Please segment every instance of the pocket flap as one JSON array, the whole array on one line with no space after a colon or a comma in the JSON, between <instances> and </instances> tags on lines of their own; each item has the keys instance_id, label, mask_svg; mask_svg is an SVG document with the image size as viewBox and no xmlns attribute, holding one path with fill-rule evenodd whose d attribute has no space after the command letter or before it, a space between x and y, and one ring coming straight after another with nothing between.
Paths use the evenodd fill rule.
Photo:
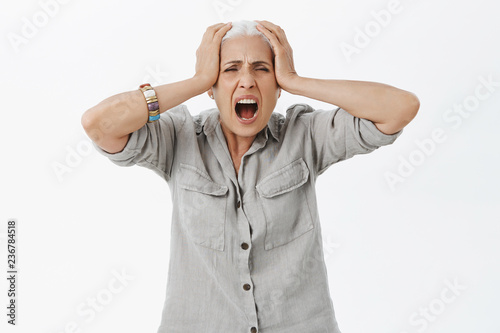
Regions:
<instances>
[{"instance_id":1,"label":"pocket flap","mask_svg":"<svg viewBox=\"0 0 500 333\"><path fill-rule=\"evenodd\" d=\"M262 197L269 198L291 191L301 186L306 183L309 175L309 171L306 164L301 157L290 164L276 171L265 177L256 185L256 189Z\"/></svg>"},{"instance_id":2,"label":"pocket flap","mask_svg":"<svg viewBox=\"0 0 500 333\"><path fill-rule=\"evenodd\" d=\"M210 195L219 196L225 195L228 190L227 186L218 184L212 181L209 176L197 168L193 166L181 163L180 166L180 173L178 181L178 186L184 189L198 192Z\"/></svg>"}]
</instances>

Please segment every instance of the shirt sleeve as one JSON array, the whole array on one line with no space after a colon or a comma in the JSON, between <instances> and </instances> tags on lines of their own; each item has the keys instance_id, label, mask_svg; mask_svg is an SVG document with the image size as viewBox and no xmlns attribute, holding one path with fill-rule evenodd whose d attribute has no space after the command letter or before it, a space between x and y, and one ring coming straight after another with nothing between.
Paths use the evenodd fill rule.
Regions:
<instances>
[{"instance_id":1,"label":"shirt sleeve","mask_svg":"<svg viewBox=\"0 0 500 333\"><path fill-rule=\"evenodd\" d=\"M393 143L402 132L402 130L392 135L385 134L378 129L372 121L366 119L355 117L340 107L334 110L317 110L310 112L304 117L309 127L308 132L311 139L313 158L316 163L316 171L318 175L324 172L328 167L337 162L348 159L358 154L365 154L373 151L379 147Z\"/></svg>"},{"instance_id":2,"label":"shirt sleeve","mask_svg":"<svg viewBox=\"0 0 500 333\"><path fill-rule=\"evenodd\" d=\"M109 153L104 150L93 141L94 148L101 154L109 158L115 164L121 166L129 166L138 165L152 170L167 181L170 179L171 170L174 157L175 133L183 124L185 117L181 111L188 112L183 104L163 113L157 121L148 123L136 131L132 132L125 147L122 151L115 153Z\"/></svg>"}]
</instances>

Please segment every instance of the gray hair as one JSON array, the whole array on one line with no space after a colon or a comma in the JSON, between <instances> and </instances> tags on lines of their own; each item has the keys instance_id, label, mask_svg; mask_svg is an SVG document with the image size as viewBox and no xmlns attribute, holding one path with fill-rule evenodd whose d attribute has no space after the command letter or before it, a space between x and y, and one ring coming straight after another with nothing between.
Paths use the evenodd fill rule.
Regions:
<instances>
[{"instance_id":1,"label":"gray hair","mask_svg":"<svg viewBox=\"0 0 500 333\"><path fill-rule=\"evenodd\" d=\"M232 22L232 26L230 30L228 30L222 39L221 44L221 48L226 40L237 37L248 36L260 36L264 41L268 43L268 44L271 49L273 56L274 60L274 53L271 42L269 40L263 33L259 31L256 27L258 23L254 21L242 20Z\"/></svg>"}]
</instances>

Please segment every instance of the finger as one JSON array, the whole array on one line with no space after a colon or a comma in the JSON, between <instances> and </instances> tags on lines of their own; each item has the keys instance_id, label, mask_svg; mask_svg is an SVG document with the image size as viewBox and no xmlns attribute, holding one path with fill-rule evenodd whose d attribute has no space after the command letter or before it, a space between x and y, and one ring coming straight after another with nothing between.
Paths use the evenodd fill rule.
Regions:
<instances>
[{"instance_id":1,"label":"finger","mask_svg":"<svg viewBox=\"0 0 500 333\"><path fill-rule=\"evenodd\" d=\"M215 33L214 38L215 38L219 40L223 38L223 37L227 32L228 31L232 28L232 24L233 23L229 22L220 27L219 30Z\"/></svg>"},{"instance_id":2,"label":"finger","mask_svg":"<svg viewBox=\"0 0 500 333\"><path fill-rule=\"evenodd\" d=\"M288 39L287 41L286 35L283 29L279 26L272 23L268 21L263 21L255 20L255 22L257 22L273 33L277 37L280 42L287 43L288 45Z\"/></svg>"},{"instance_id":3,"label":"finger","mask_svg":"<svg viewBox=\"0 0 500 333\"><path fill-rule=\"evenodd\" d=\"M275 55L276 53L276 49L280 46L282 46L279 40L276 35L275 35L270 31L267 28L263 27L257 26L257 29L260 31L268 38L272 45L275 50Z\"/></svg>"},{"instance_id":4,"label":"finger","mask_svg":"<svg viewBox=\"0 0 500 333\"><path fill-rule=\"evenodd\" d=\"M259 27L259 24L257 27L259 31L260 31L265 34L268 39L270 39L274 38L279 42L280 46L284 48L288 53L293 54L293 51L289 43L283 30L278 26L276 26L277 31L276 29L274 33L270 30L268 28L261 25L263 28ZM263 22L266 24L267 21L255 21L258 22ZM274 28L269 25L269 28L275 29L275 28Z\"/></svg>"},{"instance_id":5,"label":"finger","mask_svg":"<svg viewBox=\"0 0 500 333\"><path fill-rule=\"evenodd\" d=\"M218 30L226 25L226 23L218 23L208 27L205 32L203 36L203 39L208 40L212 40L215 34Z\"/></svg>"},{"instance_id":6,"label":"finger","mask_svg":"<svg viewBox=\"0 0 500 333\"><path fill-rule=\"evenodd\" d=\"M277 34L280 30L282 31L281 27L278 26L268 21L262 20L264 21L260 21L256 20L256 22L257 22L272 32Z\"/></svg>"},{"instance_id":7,"label":"finger","mask_svg":"<svg viewBox=\"0 0 500 333\"><path fill-rule=\"evenodd\" d=\"M205 32L202 37L202 44L208 42L208 41L213 39L214 31L214 29L216 29L221 25L220 23L207 27L207 28L205 31Z\"/></svg>"},{"instance_id":8,"label":"finger","mask_svg":"<svg viewBox=\"0 0 500 333\"><path fill-rule=\"evenodd\" d=\"M270 42L274 56L277 57L287 52L283 46L275 35L274 35L269 31L265 31L262 28L262 32L267 38Z\"/></svg>"},{"instance_id":9,"label":"finger","mask_svg":"<svg viewBox=\"0 0 500 333\"><path fill-rule=\"evenodd\" d=\"M212 30L217 30L221 27L227 23L218 23L213 25L212 25L207 28L207 31Z\"/></svg>"},{"instance_id":10,"label":"finger","mask_svg":"<svg viewBox=\"0 0 500 333\"><path fill-rule=\"evenodd\" d=\"M272 27L276 28L277 26L277 25L269 21L263 20L254 20L257 22L267 27Z\"/></svg>"}]
</instances>

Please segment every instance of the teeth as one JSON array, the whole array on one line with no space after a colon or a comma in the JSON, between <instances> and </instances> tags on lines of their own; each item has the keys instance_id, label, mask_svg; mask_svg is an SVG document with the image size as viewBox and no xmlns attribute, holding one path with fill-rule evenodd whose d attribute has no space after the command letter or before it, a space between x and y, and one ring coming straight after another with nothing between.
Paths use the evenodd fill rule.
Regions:
<instances>
[{"instance_id":1,"label":"teeth","mask_svg":"<svg viewBox=\"0 0 500 333\"><path fill-rule=\"evenodd\" d=\"M242 99L237 102L237 104L257 104L256 100L252 99ZM253 116L254 117L248 118L241 117L238 113L238 115L239 117L244 120L250 120L256 117L257 113L256 111Z\"/></svg>"},{"instance_id":2,"label":"teeth","mask_svg":"<svg viewBox=\"0 0 500 333\"><path fill-rule=\"evenodd\" d=\"M239 103L236 104L256 104L257 102L255 100L251 99L243 99L237 102Z\"/></svg>"}]
</instances>

